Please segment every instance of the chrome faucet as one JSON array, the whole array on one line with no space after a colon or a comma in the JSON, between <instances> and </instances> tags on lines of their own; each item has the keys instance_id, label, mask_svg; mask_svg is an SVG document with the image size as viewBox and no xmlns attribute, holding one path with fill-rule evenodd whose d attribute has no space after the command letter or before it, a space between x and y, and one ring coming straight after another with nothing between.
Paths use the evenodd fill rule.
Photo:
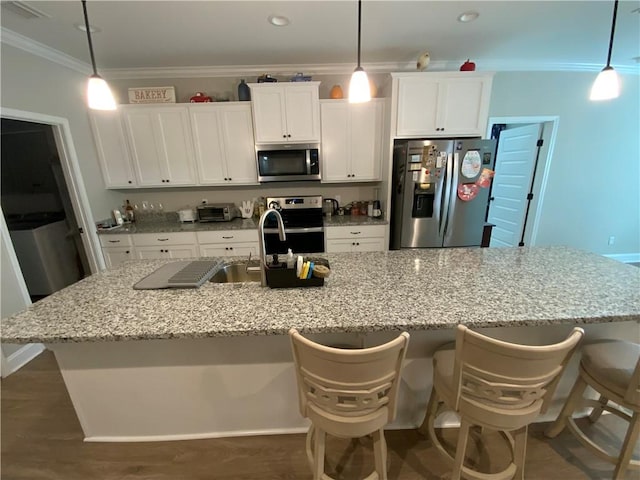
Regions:
<instances>
[{"instance_id":1,"label":"chrome faucet","mask_svg":"<svg viewBox=\"0 0 640 480\"><path fill-rule=\"evenodd\" d=\"M258 227L259 231L259 251L261 275L261 286L265 287L267 286L266 273L266 253L264 231L264 223L267 216L271 214L275 215L277 221L277 225L280 241L286 241L286 234L284 230L284 224L281 216L279 212L272 208L268 208L260 218Z\"/></svg>"}]
</instances>

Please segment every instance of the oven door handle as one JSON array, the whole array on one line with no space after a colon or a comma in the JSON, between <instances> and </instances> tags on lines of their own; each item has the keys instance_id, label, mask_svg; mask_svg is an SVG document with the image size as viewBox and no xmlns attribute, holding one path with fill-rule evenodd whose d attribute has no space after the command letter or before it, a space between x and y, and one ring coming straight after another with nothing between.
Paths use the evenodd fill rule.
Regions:
<instances>
[{"instance_id":1,"label":"oven door handle","mask_svg":"<svg viewBox=\"0 0 640 480\"><path fill-rule=\"evenodd\" d=\"M308 227L306 228L285 228L285 233L324 233L324 227ZM263 233L278 233L278 228L265 228Z\"/></svg>"}]
</instances>

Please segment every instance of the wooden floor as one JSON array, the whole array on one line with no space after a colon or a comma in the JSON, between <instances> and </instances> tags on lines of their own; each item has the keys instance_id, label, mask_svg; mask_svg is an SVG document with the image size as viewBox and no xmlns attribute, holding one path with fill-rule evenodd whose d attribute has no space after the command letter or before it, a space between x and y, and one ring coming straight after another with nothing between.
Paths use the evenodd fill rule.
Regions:
<instances>
[{"instance_id":1,"label":"wooden floor","mask_svg":"<svg viewBox=\"0 0 640 480\"><path fill-rule=\"evenodd\" d=\"M116 444L112 443L83 443L82 432L52 352L47 351L1 383L1 480L111 480L312 479L304 452L304 434L169 442ZM591 457L567 431L552 441L542 435L545 424L531 425L527 449L526 478L546 480L610 479L614 467ZM387 431L390 462L389 478L397 480L446 478L449 469L429 442L413 430ZM363 478L372 469L371 443L366 439L351 443L347 441L329 439L327 469L339 479ZM470 442L470 457L467 462L484 471L497 471L506 462L507 451L499 436L492 434L480 441ZM613 424L600 429L598 434L610 437L610 443L615 446L614 432L622 427L612 423L618 420L610 415L604 420ZM454 446L456 429L448 429L441 432L447 444ZM639 480L638 471L629 474L626 478Z\"/></svg>"}]
</instances>

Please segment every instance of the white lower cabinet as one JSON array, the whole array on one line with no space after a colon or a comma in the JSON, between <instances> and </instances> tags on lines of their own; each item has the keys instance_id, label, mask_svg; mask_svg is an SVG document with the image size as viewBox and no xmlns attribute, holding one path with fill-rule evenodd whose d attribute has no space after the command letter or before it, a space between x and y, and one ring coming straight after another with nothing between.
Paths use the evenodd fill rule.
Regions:
<instances>
[{"instance_id":1,"label":"white lower cabinet","mask_svg":"<svg viewBox=\"0 0 640 480\"><path fill-rule=\"evenodd\" d=\"M136 257L140 259L184 258L193 258L198 256L197 240L195 233L189 232L170 232L172 233L144 234L139 234L133 235L133 244L135 245Z\"/></svg>"},{"instance_id":2,"label":"white lower cabinet","mask_svg":"<svg viewBox=\"0 0 640 480\"><path fill-rule=\"evenodd\" d=\"M103 247L102 249L106 267L109 268L116 266L125 261L135 259L135 249L130 246L125 247Z\"/></svg>"},{"instance_id":3,"label":"white lower cabinet","mask_svg":"<svg viewBox=\"0 0 640 480\"><path fill-rule=\"evenodd\" d=\"M371 226L358 226L326 227L326 253L351 252L364 252L383 251L386 249L384 244L385 230L385 225L375 225Z\"/></svg>"},{"instance_id":4,"label":"white lower cabinet","mask_svg":"<svg viewBox=\"0 0 640 480\"><path fill-rule=\"evenodd\" d=\"M216 231L198 232L196 233L199 246L199 252L200 256L209 257L249 256L256 257L258 253L258 234L257 230L226 230L224 231Z\"/></svg>"},{"instance_id":5,"label":"white lower cabinet","mask_svg":"<svg viewBox=\"0 0 640 480\"><path fill-rule=\"evenodd\" d=\"M118 265L124 261L135 259L135 249L133 246L131 235L125 234L114 234L112 235L100 235L100 241L101 245L106 267L110 268Z\"/></svg>"}]
</instances>

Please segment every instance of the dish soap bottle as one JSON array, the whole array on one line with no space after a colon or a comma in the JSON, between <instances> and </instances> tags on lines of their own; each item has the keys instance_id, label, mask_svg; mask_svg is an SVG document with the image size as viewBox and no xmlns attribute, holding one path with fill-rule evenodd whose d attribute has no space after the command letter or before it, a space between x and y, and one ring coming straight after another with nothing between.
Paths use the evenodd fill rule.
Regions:
<instances>
[{"instance_id":1,"label":"dish soap bottle","mask_svg":"<svg viewBox=\"0 0 640 480\"><path fill-rule=\"evenodd\" d=\"M293 269L295 266L295 261L293 253L291 248L289 248L287 254L286 261L287 269Z\"/></svg>"}]
</instances>

